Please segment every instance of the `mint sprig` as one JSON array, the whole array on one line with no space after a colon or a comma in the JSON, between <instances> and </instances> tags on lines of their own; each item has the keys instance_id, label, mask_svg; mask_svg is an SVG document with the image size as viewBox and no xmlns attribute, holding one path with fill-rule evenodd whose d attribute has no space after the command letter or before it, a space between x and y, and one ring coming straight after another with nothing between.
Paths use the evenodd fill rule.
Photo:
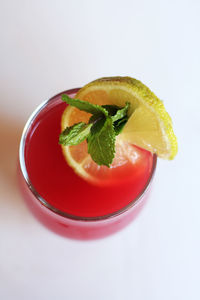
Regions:
<instances>
[{"instance_id":1,"label":"mint sprig","mask_svg":"<svg viewBox=\"0 0 200 300\"><path fill-rule=\"evenodd\" d=\"M115 143L116 137L121 131L126 123L128 119L127 115L130 104L126 103L125 107L122 108L114 105L103 105L103 106L92 104L86 101L71 98L67 95L62 95L62 100L71 105L79 109L92 114L89 120L88 124L82 122L74 124L73 126L68 127L60 134L59 139L59 143L65 146L77 145L86 139L88 144L88 152L91 156L94 161L99 165L104 165L109 167L113 160L115 152Z\"/></svg>"}]
</instances>

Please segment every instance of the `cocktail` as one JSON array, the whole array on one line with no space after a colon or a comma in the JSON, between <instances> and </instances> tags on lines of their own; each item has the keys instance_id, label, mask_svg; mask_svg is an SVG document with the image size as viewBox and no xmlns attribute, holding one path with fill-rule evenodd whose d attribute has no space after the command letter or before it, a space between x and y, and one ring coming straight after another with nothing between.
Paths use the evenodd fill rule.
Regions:
<instances>
[{"instance_id":1,"label":"cocktail","mask_svg":"<svg viewBox=\"0 0 200 300\"><path fill-rule=\"evenodd\" d=\"M166 158L172 158L176 153L175 138L168 138L172 122L168 120L167 134L163 135L156 140L156 136L163 130L162 126L153 133L152 129L162 121L157 116L152 119L153 111L148 112L150 104L146 107L144 103L140 103L135 94L130 93L133 83L118 77L109 79L101 79L81 89L68 90L53 97L39 106L30 117L23 131L20 147L20 184L27 204L38 220L53 231L67 237L79 239L93 239L107 236L123 228L134 219L145 203L156 167L157 155ZM148 140L143 129L148 130L152 134ZM139 115L144 117L142 126L138 121ZM104 130L106 122L112 125ZM149 117L151 125L146 124ZM86 102L91 104L88 109ZM129 130L134 127L134 133ZM110 150L114 149L114 154Z\"/></svg>"}]
</instances>

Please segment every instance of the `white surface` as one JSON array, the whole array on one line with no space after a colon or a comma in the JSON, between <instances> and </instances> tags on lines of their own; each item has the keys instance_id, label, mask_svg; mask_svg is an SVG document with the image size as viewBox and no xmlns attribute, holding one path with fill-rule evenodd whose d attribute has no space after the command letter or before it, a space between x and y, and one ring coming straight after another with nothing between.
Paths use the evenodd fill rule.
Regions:
<instances>
[{"instance_id":1,"label":"white surface","mask_svg":"<svg viewBox=\"0 0 200 300\"><path fill-rule=\"evenodd\" d=\"M153 300L200 299L199 279L200 275L200 216L199 178L200 162L199 156L200 110L199 90L200 50L199 34L200 28L200 4L199 0L143 1L80 1L19 1L0 0L0 80L1 84L0 97L0 248L0 300L46 299L137 300ZM174 121L174 126L179 142L179 154L173 162L159 161L152 195L147 205L135 222L121 232L109 238L93 242L78 242L62 238L46 230L34 219L26 208L18 191L15 174L17 151L21 131L26 120L34 108L45 99L65 89L80 86L96 78L111 75L129 75L143 81L163 100Z\"/></svg>"}]
</instances>

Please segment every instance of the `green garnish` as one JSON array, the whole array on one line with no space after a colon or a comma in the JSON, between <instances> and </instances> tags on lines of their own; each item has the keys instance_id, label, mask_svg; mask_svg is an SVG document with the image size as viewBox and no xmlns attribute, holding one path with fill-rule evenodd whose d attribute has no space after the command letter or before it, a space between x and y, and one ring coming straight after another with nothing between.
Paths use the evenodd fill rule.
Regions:
<instances>
[{"instance_id":1,"label":"green garnish","mask_svg":"<svg viewBox=\"0 0 200 300\"><path fill-rule=\"evenodd\" d=\"M70 98L68 95L63 94L62 96L62 100L70 105L71 105L79 109L92 114L96 114L101 113L105 115L106 116L108 116L108 113L106 109L99 105L95 105L90 103L89 102L77 99Z\"/></svg>"},{"instance_id":2,"label":"green garnish","mask_svg":"<svg viewBox=\"0 0 200 300\"><path fill-rule=\"evenodd\" d=\"M99 165L105 165L109 167L113 160L115 152L115 132L113 124L111 117L108 116L107 119L103 118L99 120L92 126L89 137L88 138L88 152L91 156L94 161Z\"/></svg>"},{"instance_id":3,"label":"green garnish","mask_svg":"<svg viewBox=\"0 0 200 300\"><path fill-rule=\"evenodd\" d=\"M60 135L59 139L59 143L65 146L77 145L86 139L88 144L88 152L91 156L94 161L99 165L104 165L109 167L113 160L115 152L115 141L116 137L121 131L126 123L128 119L127 114L130 104L126 103L125 107L122 108L114 105L105 105L101 106L92 104L86 101L71 98L67 95L62 95L62 100L67 103L79 109L92 114L88 124L82 122L74 124L74 125L66 128Z\"/></svg>"},{"instance_id":4,"label":"green garnish","mask_svg":"<svg viewBox=\"0 0 200 300\"><path fill-rule=\"evenodd\" d=\"M127 113L130 105L129 103L126 103L125 107L121 108L120 108L116 111L115 115L112 116L113 123L114 122L115 122L124 118L125 117L127 117Z\"/></svg>"},{"instance_id":5,"label":"green garnish","mask_svg":"<svg viewBox=\"0 0 200 300\"><path fill-rule=\"evenodd\" d=\"M65 146L72 145L78 145L88 137L90 133L90 130L93 124L86 124L82 122L78 123L77 123L72 126L66 128L60 135L59 139L59 143L65 145Z\"/></svg>"}]
</instances>

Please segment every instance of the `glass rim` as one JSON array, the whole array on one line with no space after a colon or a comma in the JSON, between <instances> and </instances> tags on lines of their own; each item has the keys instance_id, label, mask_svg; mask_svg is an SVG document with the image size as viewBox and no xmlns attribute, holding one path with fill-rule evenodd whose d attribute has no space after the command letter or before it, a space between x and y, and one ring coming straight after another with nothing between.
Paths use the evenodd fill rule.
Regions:
<instances>
[{"instance_id":1,"label":"glass rim","mask_svg":"<svg viewBox=\"0 0 200 300\"><path fill-rule=\"evenodd\" d=\"M22 175L28 188L38 201L49 210L54 213L68 219L71 219L77 221L101 221L109 219L117 216L122 214L126 212L133 207L138 205L147 191L150 185L154 175L157 163L157 155L153 153L153 163L150 175L144 187L137 197L133 199L130 203L118 210L112 213L100 216L92 217L85 217L73 215L56 208L52 205L39 194L29 178L28 172L26 167L25 158L25 144L27 135L30 128L35 119L42 110L50 103L63 94L69 94L76 93L81 88L74 88L72 89L66 90L55 95L47 100L43 101L32 113L28 119L24 127L21 137L19 148L19 162Z\"/></svg>"}]
</instances>

